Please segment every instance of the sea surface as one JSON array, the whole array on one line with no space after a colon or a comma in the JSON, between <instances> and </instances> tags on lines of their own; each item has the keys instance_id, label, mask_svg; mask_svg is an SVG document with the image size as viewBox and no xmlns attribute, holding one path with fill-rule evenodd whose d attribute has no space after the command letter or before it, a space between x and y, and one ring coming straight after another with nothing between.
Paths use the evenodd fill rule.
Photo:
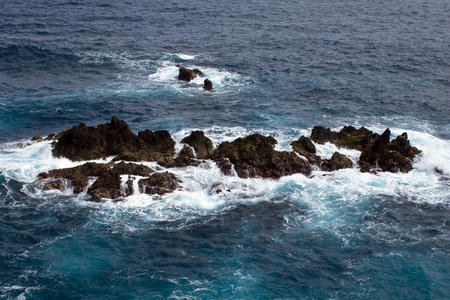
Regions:
<instances>
[{"instance_id":1,"label":"sea surface","mask_svg":"<svg viewBox=\"0 0 450 300\"><path fill-rule=\"evenodd\" d=\"M0 1L0 299L450 299L450 2L442 0L375 1L371 0L234 1L48 0ZM33 136L48 136L83 122L92 127L109 121L113 115L127 122L134 131L167 129L178 143L193 130L203 130L215 145L254 133L274 136L278 141L277 149L291 150L290 142L310 133L315 124L337 130L347 125L362 126L379 133L390 127L392 138L406 131L412 144L423 151L410 173L360 173L357 166L359 151L336 148L333 144L316 145L321 156L329 158L337 150L350 156L355 168L331 172L314 171L311 177L298 174L277 179L225 177L211 160L198 167L170 169L183 181L181 190L159 197L136 193L120 202L92 202L87 194L74 195L71 191L41 191L35 181L40 172L81 164L51 157L51 142L30 142ZM202 70L205 76L189 83L177 81L178 65ZM232 193L209 193L215 183L225 184ZM204 92L202 87L204 77L213 81L213 92Z\"/></svg>"}]
</instances>

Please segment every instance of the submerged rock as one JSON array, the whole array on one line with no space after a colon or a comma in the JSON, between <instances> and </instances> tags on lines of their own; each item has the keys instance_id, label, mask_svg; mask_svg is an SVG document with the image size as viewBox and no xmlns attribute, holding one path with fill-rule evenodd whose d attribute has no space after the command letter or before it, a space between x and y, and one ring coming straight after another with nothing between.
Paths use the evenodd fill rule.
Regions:
<instances>
[{"instance_id":1,"label":"submerged rock","mask_svg":"<svg viewBox=\"0 0 450 300\"><path fill-rule=\"evenodd\" d=\"M214 160L217 161L225 175L230 173L230 166L227 162L231 163L234 167L239 177L260 177L277 179L285 175L290 175L296 173L301 173L309 176L311 170L310 165L305 161L292 152L282 152L274 150L274 145L278 143L272 136L266 137L258 134L254 134L243 138L239 138L232 142L225 142L220 144L214 151Z\"/></svg>"},{"instance_id":2,"label":"submerged rock","mask_svg":"<svg viewBox=\"0 0 450 300\"><path fill-rule=\"evenodd\" d=\"M231 190L226 184L222 183L215 183L217 184L213 184L209 192L210 195L219 194L231 193Z\"/></svg>"},{"instance_id":3,"label":"submerged rock","mask_svg":"<svg viewBox=\"0 0 450 300\"><path fill-rule=\"evenodd\" d=\"M196 69L188 69L184 67L180 67L179 69L178 80L189 82L198 76L202 76L203 74L200 70Z\"/></svg>"}]
</instances>

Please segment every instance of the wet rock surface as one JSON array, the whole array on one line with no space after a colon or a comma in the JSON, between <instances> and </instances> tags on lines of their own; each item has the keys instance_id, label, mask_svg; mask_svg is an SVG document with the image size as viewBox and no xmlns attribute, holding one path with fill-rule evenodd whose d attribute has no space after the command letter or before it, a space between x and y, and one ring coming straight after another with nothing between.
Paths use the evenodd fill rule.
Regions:
<instances>
[{"instance_id":1,"label":"wet rock surface","mask_svg":"<svg viewBox=\"0 0 450 300\"><path fill-rule=\"evenodd\" d=\"M63 187L59 183L62 179L66 179L70 181L73 188L73 192L76 194L83 192L88 186L90 178L96 178L93 184L88 189L88 194L92 196L94 200L99 201L103 198L107 198L116 199L131 194L132 190L126 195L122 195L121 190L121 176L126 174L130 175L147 176L154 171L150 168L146 166L137 164L121 162L117 164L111 163L107 164L91 163L87 163L83 165L71 168L60 169L52 170L47 173L42 173L37 176L40 180L52 178L55 179L44 186L48 189L60 189Z\"/></svg>"},{"instance_id":2,"label":"wet rock surface","mask_svg":"<svg viewBox=\"0 0 450 300\"><path fill-rule=\"evenodd\" d=\"M226 175L230 172L227 160L233 165L239 177L258 177L279 179L282 176L298 173L309 175L311 171L310 165L305 161L292 152L282 152L274 150L274 145L278 143L272 136L266 137L258 134L254 134L244 138L239 138L232 142L223 142L215 149L213 157L219 164Z\"/></svg>"},{"instance_id":3,"label":"wet rock surface","mask_svg":"<svg viewBox=\"0 0 450 300\"><path fill-rule=\"evenodd\" d=\"M330 170L333 171L347 168L351 168L354 166L353 165L350 159L346 156L345 155L335 151L331 158L330 163Z\"/></svg>"},{"instance_id":4,"label":"wet rock surface","mask_svg":"<svg viewBox=\"0 0 450 300\"><path fill-rule=\"evenodd\" d=\"M213 89L213 85L211 81L212 80L206 79L204 81L203 89L206 91L211 91Z\"/></svg>"},{"instance_id":5,"label":"wet rock surface","mask_svg":"<svg viewBox=\"0 0 450 300\"><path fill-rule=\"evenodd\" d=\"M205 135L203 131L193 131L190 135L181 140L181 143L184 143L194 148L197 158L202 159L209 159L212 157L213 153L213 144L211 140L207 137Z\"/></svg>"},{"instance_id":6,"label":"wet rock surface","mask_svg":"<svg viewBox=\"0 0 450 300\"><path fill-rule=\"evenodd\" d=\"M174 174L167 172L162 173L156 173L152 174L149 178L145 179L141 179L138 183L140 191L143 193L154 195L155 194L161 195L172 192L181 186L178 185L180 181Z\"/></svg>"},{"instance_id":7,"label":"wet rock surface","mask_svg":"<svg viewBox=\"0 0 450 300\"><path fill-rule=\"evenodd\" d=\"M63 190L69 182L75 194L85 191L97 201L104 198L117 199L133 194L133 182L139 175L138 187L141 193L160 195L179 189L181 181L171 172L156 172L150 168L141 164L123 162L127 161L153 161L167 168L177 168L191 166L199 166L204 159L213 160L225 175L247 178L257 177L277 179L283 176L299 173L310 176L313 164L322 171L333 171L345 168L353 168L353 163L348 157L336 151L330 159L322 159L317 153L315 144L333 143L339 148L355 149L362 152L358 162L361 172L387 171L392 172L409 172L412 168L412 160L422 152L416 148L411 146L406 132L392 140L390 130L386 129L381 135L362 127L358 129L348 125L338 132L319 126L313 128L310 138L303 136L291 143L293 151L277 151L274 146L278 143L274 137L254 134L228 142L222 142L214 149L212 141L201 131L194 131L180 141L184 146L175 158L175 142L168 131L141 131L136 135L124 121L112 116L111 122L93 127L89 127L82 123L58 134L52 134L53 144L53 155L57 157L66 157L74 161L98 159L114 156L112 162L106 163L89 162L76 167L54 170L37 175L44 190ZM228 192L228 188L214 185L210 191ZM41 137L35 137L36 142L44 141ZM123 175L128 175L128 180L124 181Z\"/></svg>"},{"instance_id":8,"label":"wet rock surface","mask_svg":"<svg viewBox=\"0 0 450 300\"><path fill-rule=\"evenodd\" d=\"M147 130L136 135L126 123L113 116L110 123L102 124L97 127L88 127L83 123L61 133L59 138L54 144L53 155L57 157L66 157L74 161L90 160L103 158L111 156L117 156L115 160L140 161L160 161L163 163L172 160L175 152L175 142L167 131L160 131L154 132Z\"/></svg>"},{"instance_id":9,"label":"wet rock surface","mask_svg":"<svg viewBox=\"0 0 450 300\"><path fill-rule=\"evenodd\" d=\"M189 82L198 76L202 76L204 74L198 69L188 69L184 67L180 67L179 69L178 80Z\"/></svg>"}]
</instances>

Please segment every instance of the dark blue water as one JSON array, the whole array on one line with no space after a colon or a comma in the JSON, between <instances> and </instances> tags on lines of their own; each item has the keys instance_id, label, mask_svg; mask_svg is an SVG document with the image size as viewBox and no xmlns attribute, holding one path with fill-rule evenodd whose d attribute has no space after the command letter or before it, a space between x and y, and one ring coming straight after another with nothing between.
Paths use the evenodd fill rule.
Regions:
<instances>
[{"instance_id":1,"label":"dark blue water","mask_svg":"<svg viewBox=\"0 0 450 300\"><path fill-rule=\"evenodd\" d=\"M248 2L172 1L1 1L0 8L0 299L146 299L150 298L209 299L450 299L450 184L450 50L450 4L444 1L252 1ZM161 199L136 194L120 203L91 203L86 195L38 191L33 183L38 173L71 163L51 158L50 145L32 144L24 148L16 144L32 137L60 131L82 122L92 125L108 122L113 114L126 121L134 131L168 129L178 142L193 129L203 129L215 144L255 132L274 135L283 148L316 125L338 128L345 125L364 126L381 133L388 126L395 135L407 131L412 143L425 152L410 174L360 174L357 169L308 178L298 175L277 181L257 179L249 180L221 176L213 164L201 169L170 170L184 179L182 190ZM190 83L176 81L177 65L201 69L214 85L212 93L202 91L202 78ZM228 196L209 195L208 188L219 181L228 183L233 193ZM319 148L324 156L333 154L332 147Z\"/></svg>"}]
</instances>

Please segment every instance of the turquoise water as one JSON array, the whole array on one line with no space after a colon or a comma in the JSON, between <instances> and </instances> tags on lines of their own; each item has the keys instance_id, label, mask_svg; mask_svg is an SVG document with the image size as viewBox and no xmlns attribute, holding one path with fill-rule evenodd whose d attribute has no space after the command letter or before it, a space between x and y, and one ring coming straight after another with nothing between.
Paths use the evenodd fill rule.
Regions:
<instances>
[{"instance_id":1,"label":"turquoise water","mask_svg":"<svg viewBox=\"0 0 450 300\"><path fill-rule=\"evenodd\" d=\"M191 1L185 3L128 1L55 1L2 1L0 7L0 298L7 299L273 299L450 299L450 251L449 218L450 188L449 55L450 6L442 1L328 1L276 2L254 1L248 3ZM201 130L217 144L255 133L274 136L278 141L277 149L290 150L290 142L310 133L313 126L320 125L337 130L345 125L364 126L381 134L389 126L393 137L407 131L410 142L424 152L414 163L414 170L407 174L361 174L356 166L359 151L339 149L353 160L355 168L333 172L314 171L312 177L294 175L275 180L223 176L216 165L209 161L199 167L169 169L184 181L180 190L160 198L137 193L120 202L91 202L86 194L74 195L71 191L43 192L35 182L38 173L77 164L51 156L51 143L29 143L31 137L61 131L83 122L92 126L109 121L113 114L126 121L134 131L167 129L178 143L193 130ZM201 78L189 83L177 81L178 64L201 69L214 85L213 93L203 92ZM338 148L330 144L316 145L321 156L329 158ZM224 183L232 192L228 194L209 194L215 183Z\"/></svg>"}]
</instances>

